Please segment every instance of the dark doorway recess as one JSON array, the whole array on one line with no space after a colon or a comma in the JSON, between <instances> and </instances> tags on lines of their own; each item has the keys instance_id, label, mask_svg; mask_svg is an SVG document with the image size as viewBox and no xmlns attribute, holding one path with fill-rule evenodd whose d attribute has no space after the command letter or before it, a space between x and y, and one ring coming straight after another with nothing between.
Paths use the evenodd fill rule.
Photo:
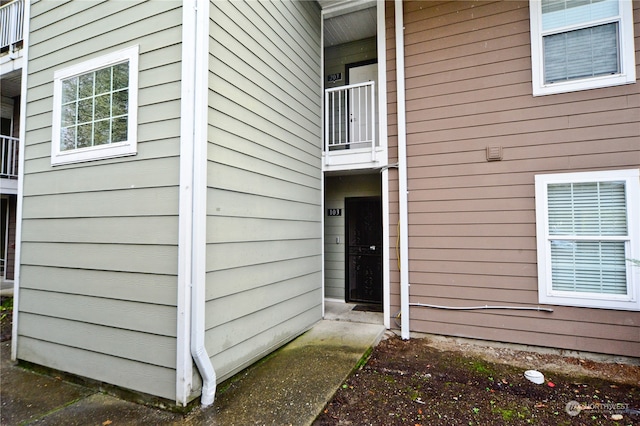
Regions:
<instances>
[{"instance_id":1,"label":"dark doorway recess","mask_svg":"<svg viewBox=\"0 0 640 426\"><path fill-rule=\"evenodd\" d=\"M346 293L345 298L347 302L378 304L382 304L382 225L381 202L380 197L345 198L346 240L347 249L346 254Z\"/></svg>"}]
</instances>

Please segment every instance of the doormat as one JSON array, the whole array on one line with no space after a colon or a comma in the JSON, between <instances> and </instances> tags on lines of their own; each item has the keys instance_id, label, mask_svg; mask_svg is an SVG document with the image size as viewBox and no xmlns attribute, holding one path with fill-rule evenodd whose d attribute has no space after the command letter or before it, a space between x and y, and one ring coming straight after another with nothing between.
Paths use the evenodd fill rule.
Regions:
<instances>
[{"instance_id":1,"label":"doormat","mask_svg":"<svg viewBox=\"0 0 640 426\"><path fill-rule=\"evenodd\" d=\"M355 311L376 312L383 312L382 306L380 305L360 305L360 304L355 306L352 310Z\"/></svg>"}]
</instances>

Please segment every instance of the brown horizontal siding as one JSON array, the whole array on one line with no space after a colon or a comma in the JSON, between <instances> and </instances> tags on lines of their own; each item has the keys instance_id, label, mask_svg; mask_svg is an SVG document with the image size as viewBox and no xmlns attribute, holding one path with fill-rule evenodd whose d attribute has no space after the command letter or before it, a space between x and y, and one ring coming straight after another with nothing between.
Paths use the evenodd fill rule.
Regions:
<instances>
[{"instance_id":1,"label":"brown horizontal siding","mask_svg":"<svg viewBox=\"0 0 640 426\"><path fill-rule=\"evenodd\" d=\"M417 1L404 3L409 212L410 302L460 306L493 305L538 306L534 181L535 174L630 168L640 167L640 86L636 84L541 97L532 97L528 1ZM509 310L451 311L411 307L411 329L416 331L632 356L640 354L640 316L635 312L553 306L554 313ZM394 16L393 5L386 6L387 39L388 110L390 162L397 162L397 123ZM398 171L390 170L391 313L399 311L399 276L395 251L398 214ZM503 161L487 162L486 147L499 145L503 150ZM634 3L637 35L640 31L640 3ZM640 37L636 37L637 53L640 53Z\"/></svg>"},{"instance_id":2,"label":"brown horizontal siding","mask_svg":"<svg viewBox=\"0 0 640 426\"><path fill-rule=\"evenodd\" d=\"M600 337L582 335L583 330L577 328L560 330L566 332L542 332L529 328L523 329L513 328L512 318L502 315L503 322L493 326L485 322L485 316L499 316L491 314L470 319L468 324L452 319L458 317L459 311L449 312L423 308L412 308L412 328L418 322L429 321L431 333L472 338L478 338L495 341L512 342L523 344L593 352L602 352L634 357L640 352L640 343L636 340L618 339L616 334L610 334ZM538 322L529 319L524 325ZM569 326L581 323L568 323ZM596 323L592 328L599 328Z\"/></svg>"}]
</instances>

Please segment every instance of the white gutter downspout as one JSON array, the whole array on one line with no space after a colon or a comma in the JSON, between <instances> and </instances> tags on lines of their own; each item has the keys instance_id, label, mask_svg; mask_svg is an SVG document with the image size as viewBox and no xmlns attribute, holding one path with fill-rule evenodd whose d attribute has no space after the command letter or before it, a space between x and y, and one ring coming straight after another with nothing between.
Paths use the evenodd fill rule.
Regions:
<instances>
[{"instance_id":1,"label":"white gutter downspout","mask_svg":"<svg viewBox=\"0 0 640 426\"><path fill-rule=\"evenodd\" d=\"M214 401L216 386L216 374L205 347L206 258L207 131L208 91L208 48L209 0L186 0L183 5L183 28L181 126L180 171L180 193L178 297L178 328L177 401L185 405L191 392L191 357L195 363L202 378L201 406L210 406ZM187 356L187 347L191 356Z\"/></svg>"},{"instance_id":2,"label":"white gutter downspout","mask_svg":"<svg viewBox=\"0 0 640 426\"><path fill-rule=\"evenodd\" d=\"M400 295L401 329L401 338L405 340L410 338L409 321L409 273L408 242L408 196L407 173L406 130L405 78L403 4L402 0L395 0L395 19L396 63L397 107L398 170L399 178L399 209L400 265Z\"/></svg>"},{"instance_id":3,"label":"white gutter downspout","mask_svg":"<svg viewBox=\"0 0 640 426\"><path fill-rule=\"evenodd\" d=\"M377 22L377 45L378 67L378 123L379 145L386 154L382 160L384 165L381 171L383 239L386 243L383 246L383 323L386 329L391 329L390 296L390 259L389 232L390 228L389 215L389 181L388 156L387 101L387 76L386 65L380 66L380 64L386 64L386 23L385 14L386 4L385 0L377 0L376 4Z\"/></svg>"},{"instance_id":4,"label":"white gutter downspout","mask_svg":"<svg viewBox=\"0 0 640 426\"><path fill-rule=\"evenodd\" d=\"M25 161L26 133L27 81L29 61L30 17L31 2L25 1L24 7L23 26L23 57L22 62L21 85L19 137L19 156L17 194L16 221L14 285L13 292L12 332L11 353L11 360L15 361L17 359L18 331L19 294L21 270L21 247L23 198L24 194L24 173Z\"/></svg>"}]
</instances>

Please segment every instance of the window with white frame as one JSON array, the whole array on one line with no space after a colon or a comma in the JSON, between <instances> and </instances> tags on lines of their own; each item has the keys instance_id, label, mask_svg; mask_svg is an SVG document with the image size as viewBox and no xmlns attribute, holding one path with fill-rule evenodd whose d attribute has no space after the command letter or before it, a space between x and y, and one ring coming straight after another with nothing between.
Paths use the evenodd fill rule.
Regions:
<instances>
[{"instance_id":1,"label":"window with white frame","mask_svg":"<svg viewBox=\"0 0 640 426\"><path fill-rule=\"evenodd\" d=\"M56 165L137 154L137 109L138 45L99 57L55 72L54 77L52 155L51 164Z\"/></svg>"},{"instance_id":2,"label":"window with white frame","mask_svg":"<svg viewBox=\"0 0 640 426\"><path fill-rule=\"evenodd\" d=\"M635 60L633 26L633 13L631 0L530 0L530 10L533 96L598 88L635 82Z\"/></svg>"},{"instance_id":3,"label":"window with white frame","mask_svg":"<svg viewBox=\"0 0 640 426\"><path fill-rule=\"evenodd\" d=\"M640 310L640 267L633 262L640 257L640 169L539 175L535 176L539 298L540 303L610 309Z\"/></svg>"}]
</instances>

